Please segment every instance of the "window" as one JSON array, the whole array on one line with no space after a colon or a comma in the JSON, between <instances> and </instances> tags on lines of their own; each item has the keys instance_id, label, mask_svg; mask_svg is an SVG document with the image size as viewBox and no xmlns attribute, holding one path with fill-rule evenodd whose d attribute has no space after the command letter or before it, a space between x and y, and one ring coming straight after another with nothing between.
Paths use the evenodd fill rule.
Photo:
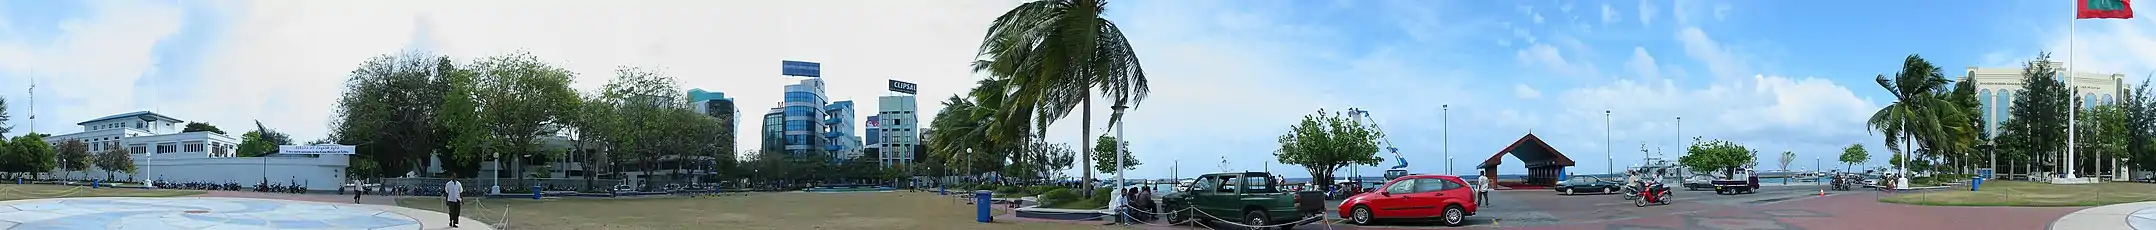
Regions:
<instances>
[{"instance_id":1,"label":"window","mask_svg":"<svg viewBox=\"0 0 2156 230\"><path fill-rule=\"evenodd\" d=\"M1441 179L1423 178L1419 179L1414 179L1414 192L1418 193L1440 191L1446 189L1443 187L1447 184L1441 182Z\"/></svg>"},{"instance_id":2,"label":"window","mask_svg":"<svg viewBox=\"0 0 2156 230\"><path fill-rule=\"evenodd\" d=\"M1249 193L1268 193L1275 192L1273 180L1269 177L1240 177L1242 178L1241 182L1242 190Z\"/></svg>"},{"instance_id":3,"label":"window","mask_svg":"<svg viewBox=\"0 0 2156 230\"><path fill-rule=\"evenodd\" d=\"M1227 193L1234 193L1235 191L1234 176L1223 176L1210 179L1207 187L1216 187L1214 192Z\"/></svg>"},{"instance_id":4,"label":"window","mask_svg":"<svg viewBox=\"0 0 2156 230\"><path fill-rule=\"evenodd\" d=\"M166 143L156 145L156 153L162 154L165 153L172 153L178 151L178 147L176 144Z\"/></svg>"},{"instance_id":5,"label":"window","mask_svg":"<svg viewBox=\"0 0 2156 230\"><path fill-rule=\"evenodd\" d=\"M184 152L204 152L206 151L205 147L203 143L199 141L192 141L184 144Z\"/></svg>"},{"instance_id":6,"label":"window","mask_svg":"<svg viewBox=\"0 0 2156 230\"><path fill-rule=\"evenodd\" d=\"M142 144L132 144L134 145L130 145L130 153L149 153L147 150L147 146Z\"/></svg>"},{"instance_id":7,"label":"window","mask_svg":"<svg viewBox=\"0 0 2156 230\"><path fill-rule=\"evenodd\" d=\"M1397 194L1401 194L1412 193L1414 190L1414 185L1417 180L1401 180L1386 187L1384 191L1388 193Z\"/></svg>"}]
</instances>

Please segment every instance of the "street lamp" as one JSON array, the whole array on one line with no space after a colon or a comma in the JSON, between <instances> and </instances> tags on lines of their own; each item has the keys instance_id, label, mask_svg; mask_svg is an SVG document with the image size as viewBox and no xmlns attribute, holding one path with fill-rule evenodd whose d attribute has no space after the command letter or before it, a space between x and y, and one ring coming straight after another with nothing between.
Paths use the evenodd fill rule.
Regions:
<instances>
[{"instance_id":1,"label":"street lamp","mask_svg":"<svg viewBox=\"0 0 2156 230\"><path fill-rule=\"evenodd\" d=\"M153 177L150 168L154 159L155 148L153 144L145 144L146 148L144 152L145 156L143 168L145 176L144 181L148 181L147 186L152 188L156 188L156 177ZM157 118L149 114L144 114L136 117L140 120L144 122L143 126L146 132L151 125L146 124L157 120ZM122 139L134 136L126 134L123 128Z\"/></svg>"},{"instance_id":2,"label":"street lamp","mask_svg":"<svg viewBox=\"0 0 2156 230\"><path fill-rule=\"evenodd\" d=\"M1611 134L1613 128L1610 121L1611 111L1609 110L1605 110L1605 146L1607 157L1606 161L1608 166L1607 174L1614 174L1614 154L1612 144L1613 144Z\"/></svg>"},{"instance_id":3,"label":"street lamp","mask_svg":"<svg viewBox=\"0 0 2156 230\"><path fill-rule=\"evenodd\" d=\"M1128 140L1123 131L1124 130L1123 121L1119 119L1110 125L1116 129L1116 153L1115 157L1116 161L1116 194L1124 194L1123 191L1126 186L1125 169L1126 147ZM1113 117L1122 118L1124 111L1129 107L1121 104L1110 107L1113 111ZM1119 203L1117 209L1121 209L1123 204ZM1123 218L1118 218L1119 224Z\"/></svg>"},{"instance_id":4,"label":"street lamp","mask_svg":"<svg viewBox=\"0 0 2156 230\"><path fill-rule=\"evenodd\" d=\"M1455 175L1453 168L1453 158L1449 152L1449 104L1440 105L1443 111L1443 117L1441 122L1442 126L1443 144L1444 152L1446 159L1445 169L1446 169L1448 175Z\"/></svg>"}]
</instances>

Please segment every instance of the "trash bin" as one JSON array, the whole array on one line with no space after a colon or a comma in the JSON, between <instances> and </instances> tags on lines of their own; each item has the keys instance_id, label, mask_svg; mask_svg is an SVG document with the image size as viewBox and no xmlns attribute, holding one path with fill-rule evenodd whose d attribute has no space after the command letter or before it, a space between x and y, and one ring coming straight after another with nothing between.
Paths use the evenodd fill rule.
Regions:
<instances>
[{"instance_id":1,"label":"trash bin","mask_svg":"<svg viewBox=\"0 0 2156 230\"><path fill-rule=\"evenodd\" d=\"M534 185L533 187L532 185L532 191L533 193L532 197L534 200L538 200L542 199L543 194L542 196L543 189L542 191L541 186Z\"/></svg>"},{"instance_id":2,"label":"trash bin","mask_svg":"<svg viewBox=\"0 0 2156 230\"><path fill-rule=\"evenodd\" d=\"M1978 191L1981 184L1984 180L1984 178L1982 177L1972 177L1971 190L1972 191Z\"/></svg>"},{"instance_id":3,"label":"trash bin","mask_svg":"<svg viewBox=\"0 0 2156 230\"><path fill-rule=\"evenodd\" d=\"M988 190L978 190L974 192L975 203L977 206L977 222L985 223L992 222L991 207L990 205L993 191Z\"/></svg>"}]
</instances>

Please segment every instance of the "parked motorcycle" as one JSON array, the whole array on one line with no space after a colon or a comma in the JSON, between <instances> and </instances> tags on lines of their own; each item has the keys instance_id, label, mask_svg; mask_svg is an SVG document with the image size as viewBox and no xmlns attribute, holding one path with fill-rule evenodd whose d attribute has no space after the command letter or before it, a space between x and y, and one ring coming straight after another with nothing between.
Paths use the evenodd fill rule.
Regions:
<instances>
[{"instance_id":1,"label":"parked motorcycle","mask_svg":"<svg viewBox=\"0 0 2156 230\"><path fill-rule=\"evenodd\" d=\"M1640 190L1641 184L1647 184L1657 190L1668 191L1669 189L1665 184L1647 181L1638 182L1627 184L1623 189L1623 196L1625 200L1635 200L1641 197L1642 192Z\"/></svg>"},{"instance_id":2,"label":"parked motorcycle","mask_svg":"<svg viewBox=\"0 0 2156 230\"><path fill-rule=\"evenodd\" d=\"M1660 183L1654 182L1646 182L1650 184L1642 190L1636 193L1628 193L1628 195L1635 194L1638 198L1632 200L1636 207L1644 207L1651 203L1665 205L1669 204L1668 200L1672 193L1668 188Z\"/></svg>"}]
</instances>

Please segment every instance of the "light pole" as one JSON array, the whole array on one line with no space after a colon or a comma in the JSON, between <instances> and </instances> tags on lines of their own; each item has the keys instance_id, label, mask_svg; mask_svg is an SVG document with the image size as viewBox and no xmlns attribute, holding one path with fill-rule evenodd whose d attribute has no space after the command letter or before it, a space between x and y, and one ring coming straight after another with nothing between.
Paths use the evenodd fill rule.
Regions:
<instances>
[{"instance_id":1,"label":"light pole","mask_svg":"<svg viewBox=\"0 0 2156 230\"><path fill-rule=\"evenodd\" d=\"M1453 168L1453 158L1449 153L1449 104L1441 105L1443 116L1441 120L1442 128L1443 142L1442 140L1446 161L1445 168L1448 175L1455 175Z\"/></svg>"},{"instance_id":2,"label":"light pole","mask_svg":"<svg viewBox=\"0 0 2156 230\"><path fill-rule=\"evenodd\" d=\"M153 164L155 149L155 144L145 144L146 147L144 152L145 156L143 168L144 174L144 181L148 181L147 186L151 188L156 188L156 179L151 172L150 168ZM157 118L148 114L144 114L136 117L145 123L142 126L146 129L150 127L148 123L157 120ZM132 137L134 136L126 134L123 128L123 138Z\"/></svg>"},{"instance_id":3,"label":"light pole","mask_svg":"<svg viewBox=\"0 0 2156 230\"><path fill-rule=\"evenodd\" d=\"M1605 110L1605 146L1607 157L1608 172L1605 174L1614 174L1614 152L1613 152L1611 132L1612 128L1610 120L1611 110Z\"/></svg>"},{"instance_id":4,"label":"light pole","mask_svg":"<svg viewBox=\"0 0 2156 230\"><path fill-rule=\"evenodd\" d=\"M1125 169L1126 147L1128 140L1124 133L1123 121L1119 120L1110 125L1116 129L1116 152L1116 191L1118 195L1123 194L1125 185ZM1123 112L1129 107L1124 105L1116 105L1112 107L1113 113L1113 117L1123 117ZM1123 218L1118 218L1119 223ZM1125 205L1119 203L1118 206Z\"/></svg>"}]
</instances>

